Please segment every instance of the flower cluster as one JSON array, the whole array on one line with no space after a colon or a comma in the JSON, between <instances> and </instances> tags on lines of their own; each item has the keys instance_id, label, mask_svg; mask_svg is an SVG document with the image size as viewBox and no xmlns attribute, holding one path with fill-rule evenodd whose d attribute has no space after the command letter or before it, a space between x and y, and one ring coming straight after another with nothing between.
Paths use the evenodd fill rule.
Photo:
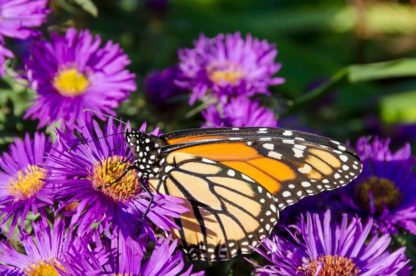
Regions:
<instances>
[{"instance_id":1,"label":"flower cluster","mask_svg":"<svg viewBox=\"0 0 416 276\"><path fill-rule=\"evenodd\" d=\"M131 164L132 160L131 152L124 141L123 128L110 120L102 129L96 121L70 131L58 131L58 141L53 144L42 134L36 134L32 140L28 134L23 141L17 140L1 158L0 201L3 232L8 232L9 237L14 236L16 225L21 232L22 243L26 253L23 254L4 242L0 251L0 263L4 265L4 271L12 273L22 271L36 275L57 275L59 271L70 272L70 275L110 273L123 273L138 275L145 272L149 275L157 275L162 272L167 275L174 275L183 270L187 274L191 274L191 268L185 269L181 252L175 252L176 244L157 237L150 223L168 231L176 226L173 220L187 210L180 199L159 195L150 195L144 191L134 171L130 171L118 181L117 180ZM22 230L29 219L29 214L40 215L42 222L33 222L33 231L30 235ZM144 259L150 239L157 244L149 260ZM51 211L56 217L53 228L49 230L49 223L46 218ZM145 212L150 203L150 196L155 196L147 214ZM159 262L160 268L154 269L153 262ZM77 262L81 255L83 262ZM107 185L115 181L116 185Z\"/></svg>"},{"instance_id":2,"label":"flower cluster","mask_svg":"<svg viewBox=\"0 0 416 276\"><path fill-rule=\"evenodd\" d=\"M158 90L159 98L174 94L178 87L192 91L189 103L194 104L197 100L201 100L206 109L202 114L205 120L204 127L232 127L255 126L268 126L275 127L277 123L274 112L260 105L258 100L251 98L257 95L270 95L269 87L283 83L285 79L273 75L280 70L280 63L275 63L277 52L275 46L253 37L248 34L244 39L239 32L232 34L221 34L211 39L201 34L198 40L194 42L194 48L179 50L179 62L177 66L179 72L172 79L159 74L160 85L165 87ZM154 95L154 85L148 87L148 93ZM155 81L155 76L151 75L148 79Z\"/></svg>"},{"instance_id":3,"label":"flower cluster","mask_svg":"<svg viewBox=\"0 0 416 276\"><path fill-rule=\"evenodd\" d=\"M405 248L401 248L391 253L388 249L391 239L387 234L380 237L369 235L373 225L372 219L363 225L359 218L354 217L349 218L345 213L339 225L331 216L331 211L326 211L323 215L306 213L306 217L302 216L299 223L292 226L292 230L287 230L289 237L285 238L274 236L264 240L261 248L256 250L270 262L265 266L256 265L255 271L260 275L353 275L405 275L409 273L408 261L404 253Z\"/></svg>"},{"instance_id":4,"label":"flower cluster","mask_svg":"<svg viewBox=\"0 0 416 276\"><path fill-rule=\"evenodd\" d=\"M182 199L155 193L132 167L141 152L139 147L132 149L124 138L131 125L115 118L117 108L137 89L136 76L127 67L131 60L118 43L104 40L87 29L81 31L71 27L62 32L43 33L39 31L49 12L47 0L0 0L0 77L5 77L9 70L33 92L34 97L23 118L36 120L36 132L26 133L12 142L0 157L0 275L201 275L205 272L194 272L194 265L188 263L173 232L182 226L177 224L178 218L187 216L189 203ZM282 211L280 222L271 236L262 240L255 256L247 257L247 264L257 275L411 275L411 262L406 253L409 242L416 234L416 162L409 144L397 147L396 141L374 137L361 137L356 142L355 149L363 164L363 174L343 188L306 198ZM152 104L152 111L169 115L175 113L199 114L205 120L201 127L244 127L253 126L278 127L276 112L262 104L272 102L271 87L284 83L284 79L276 75L282 65L276 61L277 53L276 46L264 40L238 33L219 34L211 39L202 34L190 49L179 49L177 65L153 72L144 79L145 94L132 94L134 108ZM26 40L24 57L12 51L15 39ZM160 12L166 9L167 1L147 1L147 7ZM6 60L16 58L17 66L8 66ZM237 176L235 170L228 170L227 177ZM286 162L283 150L277 162ZM161 133L157 127L151 134L158 137ZM316 157L302 155L302 162ZM292 161L293 171L300 168L297 163ZM174 128L177 122L170 121L168 128ZM213 165L205 164L204 168L218 169ZM147 133L145 122L139 129ZM274 144L264 144L264 148L274 148ZM322 168L329 161L321 159ZM124 112L132 115L132 107ZM271 137L261 137L266 141L272 141Z\"/></svg>"}]
</instances>

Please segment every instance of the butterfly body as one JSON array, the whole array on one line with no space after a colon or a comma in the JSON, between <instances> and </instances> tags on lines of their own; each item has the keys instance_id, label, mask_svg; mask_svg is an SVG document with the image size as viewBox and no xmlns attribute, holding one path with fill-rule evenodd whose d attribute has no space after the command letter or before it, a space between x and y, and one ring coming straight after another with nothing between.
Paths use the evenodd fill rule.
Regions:
<instances>
[{"instance_id":1,"label":"butterfly body","mask_svg":"<svg viewBox=\"0 0 416 276\"><path fill-rule=\"evenodd\" d=\"M331 139L298 131L270 128L218 128L216 129L199 129L178 131L158 137L137 131L127 132L126 139L135 152L135 165L139 177L146 179L150 187L158 193L175 196L183 199L189 210L177 220L180 230L174 230L174 235L180 242L184 250L192 259L212 261L229 259L240 253L245 254L250 253L260 240L268 236L278 221L279 211L307 196L344 186L358 176L362 167L358 157L345 146Z\"/></svg>"},{"instance_id":2,"label":"butterfly body","mask_svg":"<svg viewBox=\"0 0 416 276\"><path fill-rule=\"evenodd\" d=\"M130 147L134 149L134 166L137 171L139 178L144 179L155 178L159 178L160 174L164 161L161 157L161 153L162 147L166 145L163 139L156 136L138 131L128 131L126 134L126 141Z\"/></svg>"}]
</instances>

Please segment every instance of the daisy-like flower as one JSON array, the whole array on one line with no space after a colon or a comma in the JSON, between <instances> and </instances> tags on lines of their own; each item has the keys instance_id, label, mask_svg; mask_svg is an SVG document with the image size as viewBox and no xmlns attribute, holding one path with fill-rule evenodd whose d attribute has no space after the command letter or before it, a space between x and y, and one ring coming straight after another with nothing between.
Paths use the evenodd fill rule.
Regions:
<instances>
[{"instance_id":1,"label":"daisy-like flower","mask_svg":"<svg viewBox=\"0 0 416 276\"><path fill-rule=\"evenodd\" d=\"M254 127L258 126L267 127L277 127L277 121L273 112L265 107L261 106L257 101L253 101L242 97L233 99L228 103L209 106L202 114L206 122L205 121L204 127Z\"/></svg>"},{"instance_id":2,"label":"daisy-like flower","mask_svg":"<svg viewBox=\"0 0 416 276\"><path fill-rule=\"evenodd\" d=\"M0 0L0 75L4 77L4 63L7 58L13 58L13 53L4 46L4 38L7 37L21 39L25 39L37 33L32 29L39 26L46 20L48 12L47 6L48 0Z\"/></svg>"},{"instance_id":3,"label":"daisy-like flower","mask_svg":"<svg viewBox=\"0 0 416 276\"><path fill-rule=\"evenodd\" d=\"M177 250L177 240L171 242L171 237L163 238L156 238L153 250L148 250L148 254L143 254L147 252L135 252L128 246L126 246L127 241L120 235L109 243L104 240L98 240L94 247L96 248L95 251L104 252L111 252L109 260L109 265L101 266L102 272L107 275L145 275L150 276L165 275L169 276L182 275L184 276L189 275L204 275L204 272L196 273L192 272L193 267L191 264L187 269L186 267L183 255L181 251ZM103 263L103 261L95 261L94 263L98 264ZM102 254L95 253L94 256L102 256Z\"/></svg>"},{"instance_id":4,"label":"daisy-like flower","mask_svg":"<svg viewBox=\"0 0 416 276\"><path fill-rule=\"evenodd\" d=\"M51 153L51 159L55 162L51 169L51 179L57 186L58 199L69 208L74 209L72 216L72 224L76 224L80 233L91 231L93 223L97 223L99 230L104 232L109 236L119 233L126 236L137 236L140 228L147 231L151 231L148 224L140 220L150 203L150 196L143 188L135 170L130 170L121 178L126 169L133 164L132 155L125 140L121 125L116 125L110 120L103 131L95 120L92 124L88 124L83 128L76 128L77 136L72 132L65 134L60 132L59 139L60 149ZM186 210L181 200L173 197L158 195L154 195L154 200L146 217L156 225L164 230L175 226L172 218L177 217Z\"/></svg>"},{"instance_id":5,"label":"daisy-like flower","mask_svg":"<svg viewBox=\"0 0 416 276\"><path fill-rule=\"evenodd\" d=\"M147 97L150 102L157 107L162 110L167 109L172 103L173 98L184 94L187 91L175 84L175 80L176 80L180 74L180 72L176 66L167 68L160 72L158 71L153 72L146 77L145 84L145 89Z\"/></svg>"},{"instance_id":6,"label":"daisy-like flower","mask_svg":"<svg viewBox=\"0 0 416 276\"><path fill-rule=\"evenodd\" d=\"M415 160L411 155L410 145L406 145L402 148L393 153L389 147L390 141L377 139L370 140L367 136L358 140L356 147L356 151L360 156L364 165L362 174L350 185L339 191L345 205L363 217L373 217L379 230L385 233L397 233L399 228L403 228L416 235L416 196L413 191L416 189L416 175L414 171Z\"/></svg>"},{"instance_id":7,"label":"daisy-like flower","mask_svg":"<svg viewBox=\"0 0 416 276\"><path fill-rule=\"evenodd\" d=\"M83 111L88 108L104 114L114 114L114 110L122 100L126 100L129 94L136 89L135 80L135 75L129 72L125 67L131 62L119 45L109 41L101 47L101 39L98 35L94 36L87 30L78 32L71 27L64 36L52 33L50 41L39 41L30 48L31 56L25 60L28 78L33 88L38 93L34 104L26 113L25 118L39 119L41 127L55 121L61 120L69 127L73 127L76 120L90 121L92 113Z\"/></svg>"},{"instance_id":8,"label":"daisy-like flower","mask_svg":"<svg viewBox=\"0 0 416 276\"><path fill-rule=\"evenodd\" d=\"M406 265L409 261L404 254L405 248L401 248L392 253L387 250L391 240L387 234L380 237L369 235L374 223L370 219L364 226L358 217L349 218L345 213L340 224L336 224L331 218L331 214L328 210L323 216L307 213L297 225L291 225L295 229L289 231L291 239L286 239L276 236L270 238L263 241L262 248L256 249L270 264L263 266L256 265L255 272L261 275L285 275L289 276L296 275L317 275L321 276L330 275L361 276L406 274L410 268Z\"/></svg>"},{"instance_id":9,"label":"daisy-like flower","mask_svg":"<svg viewBox=\"0 0 416 276\"><path fill-rule=\"evenodd\" d=\"M277 78L272 76L280 69L281 65L275 62L277 51L275 46L270 44L266 41L257 39L248 34L245 38L241 37L240 33L233 34L220 34L211 39L201 35L198 40L194 42L194 48L190 49L183 49L179 51L179 67L183 74L183 78L178 80L178 84L187 89L192 89L192 94L190 98L190 104L193 104L197 99L201 99L209 90L214 95L221 99L231 96L244 96L249 97L256 94L269 94L268 87L284 83L284 78Z\"/></svg>"},{"instance_id":10,"label":"daisy-like flower","mask_svg":"<svg viewBox=\"0 0 416 276\"><path fill-rule=\"evenodd\" d=\"M25 252L15 249L5 242L0 243L0 273L3 275L47 275L51 276L66 275L85 275L84 272L90 270L91 259L94 258L104 264L108 260L93 254L89 253L88 245L85 241L85 237L81 238L74 237L72 229L66 229L63 220L55 221L54 226L49 226L47 219L33 223L33 234L22 233L21 244ZM75 267L74 263L78 264Z\"/></svg>"},{"instance_id":11,"label":"daisy-like flower","mask_svg":"<svg viewBox=\"0 0 416 276\"><path fill-rule=\"evenodd\" d=\"M43 134L35 133L33 140L27 133L23 140L17 139L10 147L9 152L4 153L0 160L0 217L2 217L1 223L11 219L11 225L10 234L19 221L23 225L25 219L29 212L37 213L41 209L46 206L53 204L53 197L54 193L52 184L48 180L48 171L46 167L47 163L46 158L49 153L51 148L51 144L48 138Z\"/></svg>"}]
</instances>

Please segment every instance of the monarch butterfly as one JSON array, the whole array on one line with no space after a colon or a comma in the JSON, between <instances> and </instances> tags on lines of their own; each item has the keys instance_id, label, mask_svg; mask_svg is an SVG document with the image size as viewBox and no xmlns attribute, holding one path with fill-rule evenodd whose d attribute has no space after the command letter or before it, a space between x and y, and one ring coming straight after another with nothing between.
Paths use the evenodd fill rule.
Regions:
<instances>
[{"instance_id":1,"label":"monarch butterfly","mask_svg":"<svg viewBox=\"0 0 416 276\"><path fill-rule=\"evenodd\" d=\"M339 142L323 137L298 131L276 128L209 128L178 131L158 137L138 131L127 131L126 142L134 149L135 157L133 168L137 170L138 177L147 180L147 186L158 193L183 198L189 210L176 220L180 227L172 234L179 240L184 252L193 260L217 261L229 259L240 253L249 254L259 241L269 235L279 218L279 211L307 196L344 186L357 177L362 170L362 166L357 155Z\"/></svg>"}]
</instances>

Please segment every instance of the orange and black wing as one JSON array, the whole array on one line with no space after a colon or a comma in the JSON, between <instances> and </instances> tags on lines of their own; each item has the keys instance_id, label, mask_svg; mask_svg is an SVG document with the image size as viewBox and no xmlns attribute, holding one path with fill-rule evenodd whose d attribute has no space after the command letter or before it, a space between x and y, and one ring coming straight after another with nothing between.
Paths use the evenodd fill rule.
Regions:
<instances>
[{"instance_id":1,"label":"orange and black wing","mask_svg":"<svg viewBox=\"0 0 416 276\"><path fill-rule=\"evenodd\" d=\"M182 198L187 202L189 209L178 221L181 228L174 233L181 241L182 246L192 259L207 260L211 261L228 259L239 253L251 253L251 247L269 234L277 222L279 211L308 195L313 195L325 190L329 190L345 185L358 176L361 170L361 163L354 153L338 142L321 136L283 129L255 128L231 129L207 129L189 130L168 134L163 137L168 145L162 149L165 158L162 179L150 179L150 185L160 193L167 194Z\"/></svg>"}]
</instances>

